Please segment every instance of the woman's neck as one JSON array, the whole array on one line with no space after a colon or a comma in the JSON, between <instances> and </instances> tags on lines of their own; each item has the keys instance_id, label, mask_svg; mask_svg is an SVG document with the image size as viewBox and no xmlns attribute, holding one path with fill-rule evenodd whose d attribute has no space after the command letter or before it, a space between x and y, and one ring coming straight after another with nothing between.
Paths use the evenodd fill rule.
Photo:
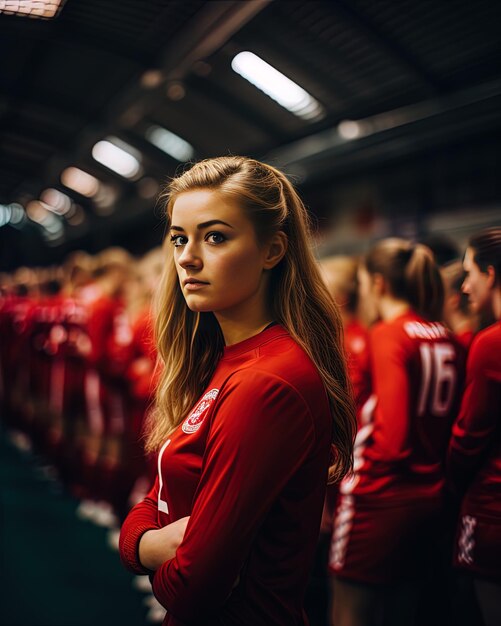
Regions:
<instances>
[{"instance_id":1,"label":"woman's neck","mask_svg":"<svg viewBox=\"0 0 501 626\"><path fill-rule=\"evenodd\" d=\"M262 331L273 321L270 315L260 320L250 320L245 322L221 318L220 316L216 316L221 328L226 346L230 346L256 335Z\"/></svg>"},{"instance_id":2,"label":"woman's neck","mask_svg":"<svg viewBox=\"0 0 501 626\"><path fill-rule=\"evenodd\" d=\"M493 297L492 307L494 316L497 321L501 320L501 288L498 287L494 292Z\"/></svg>"},{"instance_id":3,"label":"woman's neck","mask_svg":"<svg viewBox=\"0 0 501 626\"><path fill-rule=\"evenodd\" d=\"M383 296L378 305L379 312L382 320L385 321L391 321L408 312L411 308L409 303L405 301Z\"/></svg>"}]
</instances>

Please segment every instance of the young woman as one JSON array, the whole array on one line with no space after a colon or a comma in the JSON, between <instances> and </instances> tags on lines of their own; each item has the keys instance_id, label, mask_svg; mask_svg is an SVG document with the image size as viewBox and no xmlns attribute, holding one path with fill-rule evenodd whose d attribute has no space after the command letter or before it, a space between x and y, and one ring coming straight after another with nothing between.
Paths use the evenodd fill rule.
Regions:
<instances>
[{"instance_id":1,"label":"young woman","mask_svg":"<svg viewBox=\"0 0 501 626\"><path fill-rule=\"evenodd\" d=\"M338 480L350 469L355 423L354 410L346 372L339 315L325 289L311 251L306 210L287 178L279 170L245 157L224 157L200 162L171 182L167 191L167 216L172 246L159 292L156 334L163 370L157 393L157 409L148 434L148 448L158 450L158 478L150 494L131 511L122 528L120 543L122 561L135 573L151 574L154 594L168 612L164 624L306 625L302 602L318 534L327 477Z\"/></svg>"},{"instance_id":2,"label":"young woman","mask_svg":"<svg viewBox=\"0 0 501 626\"><path fill-rule=\"evenodd\" d=\"M359 271L360 297L374 305L381 320L370 330L370 348L373 394L361 410L354 454L354 476L342 481L335 515L330 564L334 579L333 623L337 626L364 626L380 624L414 624L418 583L422 574L432 535L437 532L442 505L444 478L443 464L452 421L456 413L462 379L462 352L450 332L440 323L444 288L430 249L401 239L387 239L377 244L368 254Z\"/></svg>"},{"instance_id":3,"label":"young woman","mask_svg":"<svg viewBox=\"0 0 501 626\"><path fill-rule=\"evenodd\" d=\"M443 320L452 331L465 350L468 351L475 334L476 326L476 321L468 307L468 297L462 290L462 286L464 279L464 270L460 260L452 262L441 268L441 274L444 285L444 297Z\"/></svg>"},{"instance_id":4,"label":"young woman","mask_svg":"<svg viewBox=\"0 0 501 626\"><path fill-rule=\"evenodd\" d=\"M455 565L473 576L476 593L486 626L501 624L501 357L501 228L493 228L480 233L470 239L463 264L466 275L463 287L474 313L494 318L497 322L478 333L471 346L467 364L466 386L458 418L454 426L448 454L450 476L457 493L465 493L461 508L454 557Z\"/></svg>"}]
</instances>

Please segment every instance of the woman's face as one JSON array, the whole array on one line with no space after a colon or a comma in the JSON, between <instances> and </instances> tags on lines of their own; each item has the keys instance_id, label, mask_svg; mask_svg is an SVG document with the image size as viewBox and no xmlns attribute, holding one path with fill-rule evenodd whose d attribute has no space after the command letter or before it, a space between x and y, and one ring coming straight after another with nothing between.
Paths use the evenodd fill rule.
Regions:
<instances>
[{"instance_id":1,"label":"woman's face","mask_svg":"<svg viewBox=\"0 0 501 626\"><path fill-rule=\"evenodd\" d=\"M474 313L488 312L492 306L492 292L493 278L486 272L482 272L474 259L475 252L472 248L468 247L466 251L463 263L463 268L466 275L462 287L463 292L467 294L470 306Z\"/></svg>"},{"instance_id":2,"label":"woman's face","mask_svg":"<svg viewBox=\"0 0 501 626\"><path fill-rule=\"evenodd\" d=\"M368 326L378 319L379 315L378 304L378 291L372 277L362 263L357 271L358 284L359 306L359 315L364 324Z\"/></svg>"},{"instance_id":3,"label":"woman's face","mask_svg":"<svg viewBox=\"0 0 501 626\"><path fill-rule=\"evenodd\" d=\"M172 210L170 235L173 248L174 259L181 289L188 307L195 312L214 312L217 318L222 317L246 321L253 310L261 310L265 303L267 281L265 269L269 269L267 261L269 246L258 243L254 227L242 208L216 191L205 189L182 192L175 201Z\"/></svg>"}]
</instances>

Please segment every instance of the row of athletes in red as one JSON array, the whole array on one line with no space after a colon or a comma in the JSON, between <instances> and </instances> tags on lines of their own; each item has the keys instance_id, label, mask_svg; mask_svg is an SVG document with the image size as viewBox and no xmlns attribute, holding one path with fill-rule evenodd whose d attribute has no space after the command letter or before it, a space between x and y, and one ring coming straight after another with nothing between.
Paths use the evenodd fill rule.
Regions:
<instances>
[{"instance_id":1,"label":"row of athletes in red","mask_svg":"<svg viewBox=\"0 0 501 626\"><path fill-rule=\"evenodd\" d=\"M151 313L151 292L159 271L160 255L158 249L135 263L124 250L109 249L94 258L84 254L74 255L57 275L37 274L24 268L10 277L4 276L0 307L0 393L3 411L11 426L25 432L56 467L63 481L79 498L104 501L112 505L118 517L123 517L130 505L129 498L139 477L150 476L154 470L145 460L141 444L143 422L151 398L156 360ZM147 489L148 481L143 479L141 493Z\"/></svg>"}]
</instances>

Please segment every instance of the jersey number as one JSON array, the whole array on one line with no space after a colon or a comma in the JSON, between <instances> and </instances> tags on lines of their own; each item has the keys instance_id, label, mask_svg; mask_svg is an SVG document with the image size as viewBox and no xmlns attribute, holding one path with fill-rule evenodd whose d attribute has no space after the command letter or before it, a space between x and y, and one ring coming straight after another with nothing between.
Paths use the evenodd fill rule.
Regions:
<instances>
[{"instance_id":1,"label":"jersey number","mask_svg":"<svg viewBox=\"0 0 501 626\"><path fill-rule=\"evenodd\" d=\"M421 343L420 349L422 368L422 380L418 408L418 415L423 415L428 407L431 413L436 416L445 416L450 410L456 384L456 371L454 362L456 354L453 346L448 343L439 343L435 344Z\"/></svg>"}]
</instances>

